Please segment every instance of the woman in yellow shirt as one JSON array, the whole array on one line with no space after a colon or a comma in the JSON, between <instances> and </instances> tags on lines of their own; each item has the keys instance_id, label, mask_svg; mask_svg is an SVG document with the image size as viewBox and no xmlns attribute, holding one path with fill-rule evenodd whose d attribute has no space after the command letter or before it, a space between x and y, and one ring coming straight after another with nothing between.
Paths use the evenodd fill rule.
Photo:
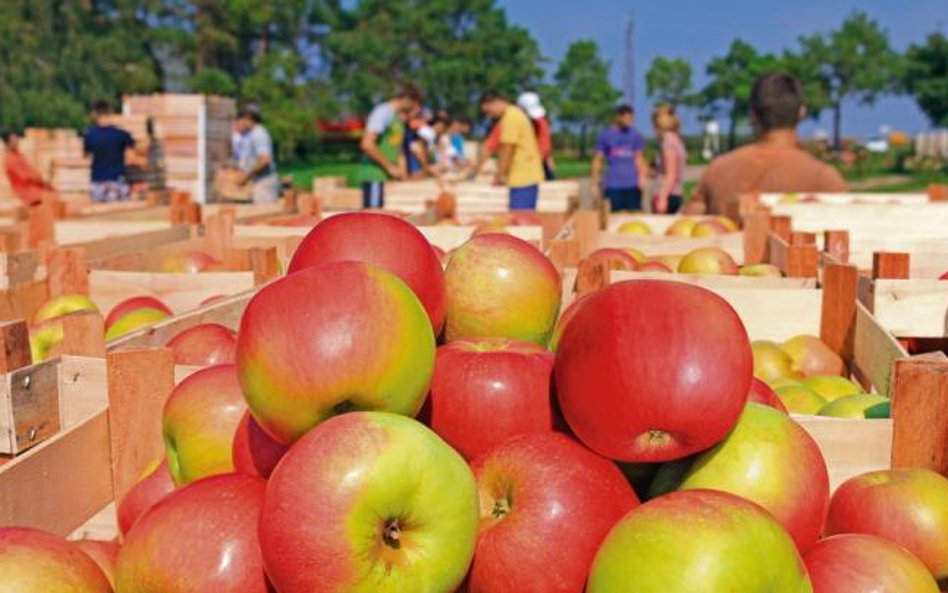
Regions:
<instances>
[{"instance_id":1,"label":"woman in yellow shirt","mask_svg":"<svg viewBox=\"0 0 948 593\"><path fill-rule=\"evenodd\" d=\"M514 210L536 210L539 186L544 177L541 155L533 126L526 113L496 92L490 91L485 93L480 102L482 110L486 115L497 120L500 127L500 146L495 184L508 186L509 190L509 209Z\"/></svg>"}]
</instances>

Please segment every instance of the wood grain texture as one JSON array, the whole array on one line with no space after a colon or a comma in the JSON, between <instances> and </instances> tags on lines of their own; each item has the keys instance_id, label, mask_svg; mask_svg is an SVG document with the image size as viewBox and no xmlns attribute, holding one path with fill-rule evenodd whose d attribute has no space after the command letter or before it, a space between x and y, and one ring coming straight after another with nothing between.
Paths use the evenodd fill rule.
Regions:
<instances>
[{"instance_id":1,"label":"wood grain texture","mask_svg":"<svg viewBox=\"0 0 948 593\"><path fill-rule=\"evenodd\" d=\"M921 467L931 469L943 475L948 475L948 359L941 353L894 361L892 414L894 425L892 456L892 466L897 468L910 467Z\"/></svg>"},{"instance_id":2,"label":"wood grain texture","mask_svg":"<svg viewBox=\"0 0 948 593\"><path fill-rule=\"evenodd\" d=\"M891 382L892 364L896 360L908 357L908 354L902 346L872 315L861 303L857 303L855 334L851 371L864 387L875 389L878 393L891 397Z\"/></svg>"},{"instance_id":3,"label":"wood grain texture","mask_svg":"<svg viewBox=\"0 0 948 593\"><path fill-rule=\"evenodd\" d=\"M820 328L820 338L825 343L845 361L853 359L855 334L858 276L858 270L853 266L841 264L830 264L825 267L823 276L822 309Z\"/></svg>"},{"instance_id":4,"label":"wood grain texture","mask_svg":"<svg viewBox=\"0 0 948 593\"><path fill-rule=\"evenodd\" d=\"M831 492L848 478L871 471L888 469L891 463L893 435L893 422L888 419L871 420L830 418L811 415L794 414L793 419L812 436L818 445L827 463L829 474Z\"/></svg>"},{"instance_id":5,"label":"wood grain texture","mask_svg":"<svg viewBox=\"0 0 948 593\"><path fill-rule=\"evenodd\" d=\"M59 431L61 426L58 386L58 360L50 360L42 363L21 368L2 376L0 380L0 454L17 455L51 437Z\"/></svg>"},{"instance_id":6,"label":"wood grain texture","mask_svg":"<svg viewBox=\"0 0 948 593\"><path fill-rule=\"evenodd\" d=\"M14 320L0 323L0 342L2 342L2 350L0 350L0 373L6 374L16 369L30 365L32 361L29 339L29 332L26 322L22 320Z\"/></svg>"},{"instance_id":7,"label":"wood grain texture","mask_svg":"<svg viewBox=\"0 0 948 593\"><path fill-rule=\"evenodd\" d=\"M59 349L60 355L87 356L105 357L104 320L101 314L89 312L78 312L63 317L64 336Z\"/></svg>"},{"instance_id":8,"label":"wood grain texture","mask_svg":"<svg viewBox=\"0 0 948 593\"><path fill-rule=\"evenodd\" d=\"M71 247L69 248L58 248L47 251L45 259L46 269L46 280L49 294L51 298L61 295L70 294L89 294L89 281L84 249L80 247Z\"/></svg>"},{"instance_id":9,"label":"wood grain texture","mask_svg":"<svg viewBox=\"0 0 948 593\"><path fill-rule=\"evenodd\" d=\"M849 263L849 233L845 230L828 230L824 232L824 252L828 253L841 263Z\"/></svg>"},{"instance_id":10,"label":"wood grain texture","mask_svg":"<svg viewBox=\"0 0 948 593\"><path fill-rule=\"evenodd\" d=\"M771 223L769 210L757 210L744 215L743 223L744 259L744 264L751 264L766 263L769 259L768 238L770 234Z\"/></svg>"},{"instance_id":11,"label":"wood grain texture","mask_svg":"<svg viewBox=\"0 0 948 593\"><path fill-rule=\"evenodd\" d=\"M908 279L910 275L910 257L908 253L877 252L873 254L872 277L876 279Z\"/></svg>"}]
</instances>

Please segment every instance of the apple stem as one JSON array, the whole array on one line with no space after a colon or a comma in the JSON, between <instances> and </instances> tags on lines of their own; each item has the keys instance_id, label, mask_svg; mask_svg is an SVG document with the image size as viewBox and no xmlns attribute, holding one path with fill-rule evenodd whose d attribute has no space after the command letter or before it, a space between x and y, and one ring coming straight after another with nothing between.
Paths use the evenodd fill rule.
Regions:
<instances>
[{"instance_id":1,"label":"apple stem","mask_svg":"<svg viewBox=\"0 0 948 593\"><path fill-rule=\"evenodd\" d=\"M398 549L400 545L400 527L397 519L393 519L388 522L384 528L383 533L383 540L385 544L393 548Z\"/></svg>"},{"instance_id":2,"label":"apple stem","mask_svg":"<svg viewBox=\"0 0 948 593\"><path fill-rule=\"evenodd\" d=\"M494 501L494 505L492 511L492 516L499 519L505 517L509 513L510 509L510 505L506 499L499 499Z\"/></svg>"}]
</instances>

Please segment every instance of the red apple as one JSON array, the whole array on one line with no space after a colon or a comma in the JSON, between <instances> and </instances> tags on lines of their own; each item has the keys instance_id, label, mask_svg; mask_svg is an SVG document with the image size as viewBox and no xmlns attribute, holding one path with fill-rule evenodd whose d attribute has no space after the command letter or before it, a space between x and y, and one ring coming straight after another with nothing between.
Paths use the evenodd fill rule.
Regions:
<instances>
[{"instance_id":1,"label":"red apple","mask_svg":"<svg viewBox=\"0 0 948 593\"><path fill-rule=\"evenodd\" d=\"M254 417L263 429L283 444L290 444L321 421L351 410L384 410L413 416L419 411L427 395L435 357L435 340L428 315L411 289L395 275L375 266L359 262L338 262L300 271L273 282L259 291L245 308L238 334L237 363L241 385Z\"/></svg>"},{"instance_id":2,"label":"red apple","mask_svg":"<svg viewBox=\"0 0 948 593\"><path fill-rule=\"evenodd\" d=\"M557 394L567 422L580 439L597 453L621 461L653 462L677 459L705 449L724 438L737 421L748 397L753 363L748 336L734 308L715 293L693 285L655 280L636 280L613 284L589 296L566 327L558 346L555 371Z\"/></svg>"},{"instance_id":3,"label":"red apple","mask_svg":"<svg viewBox=\"0 0 948 593\"><path fill-rule=\"evenodd\" d=\"M939 280L948 280L948 271L945 272L939 276Z\"/></svg>"},{"instance_id":4,"label":"red apple","mask_svg":"<svg viewBox=\"0 0 948 593\"><path fill-rule=\"evenodd\" d=\"M119 503L117 509L118 524L122 534L127 534L136 521L148 510L166 496L175 490L175 484L168 470L167 461L163 458L154 462L151 469L128 491Z\"/></svg>"},{"instance_id":5,"label":"red apple","mask_svg":"<svg viewBox=\"0 0 948 593\"><path fill-rule=\"evenodd\" d=\"M607 262L610 270L616 270L633 271L639 269L639 264L636 258L630 253L622 249L612 248L600 248L593 252L586 258L588 262L592 263Z\"/></svg>"},{"instance_id":6,"label":"red apple","mask_svg":"<svg viewBox=\"0 0 948 593\"><path fill-rule=\"evenodd\" d=\"M527 242L513 236L495 233L489 233L471 239L454 252L445 272L447 291L447 320L445 334L447 341L469 338L501 337L535 342L545 346L556 323L561 297L561 279L552 263L538 250Z\"/></svg>"},{"instance_id":7,"label":"red apple","mask_svg":"<svg viewBox=\"0 0 948 593\"><path fill-rule=\"evenodd\" d=\"M697 274L726 275L738 275L740 269L728 253L717 247L707 247L694 250L685 255L679 264L678 273Z\"/></svg>"},{"instance_id":8,"label":"red apple","mask_svg":"<svg viewBox=\"0 0 948 593\"><path fill-rule=\"evenodd\" d=\"M258 424L248 412L241 421L234 436L233 449L233 464L235 471L268 478L277 464L288 449L288 447L276 441L260 428Z\"/></svg>"},{"instance_id":9,"label":"red apple","mask_svg":"<svg viewBox=\"0 0 948 593\"><path fill-rule=\"evenodd\" d=\"M818 445L806 431L786 414L761 404L749 403L737 424L728 436L714 447L698 455L684 476L679 490L708 489L727 491L759 504L780 521L803 554L815 543L822 531L829 502L829 480L826 464Z\"/></svg>"},{"instance_id":10,"label":"red apple","mask_svg":"<svg viewBox=\"0 0 948 593\"><path fill-rule=\"evenodd\" d=\"M195 593L202 592L225 593L267 593L268 587L264 572L257 526L264 501L265 480L242 474L225 474L204 479L179 489L149 511L139 520L128 534L118 557L116 568L116 590L125 593Z\"/></svg>"},{"instance_id":11,"label":"red apple","mask_svg":"<svg viewBox=\"0 0 948 593\"><path fill-rule=\"evenodd\" d=\"M879 536L899 545L920 559L937 580L948 579L948 479L928 469L894 469L870 472L851 478L838 487L832 498L826 526L827 535L846 533L861 533Z\"/></svg>"},{"instance_id":12,"label":"red apple","mask_svg":"<svg viewBox=\"0 0 948 593\"><path fill-rule=\"evenodd\" d=\"M429 315L434 332L439 334L445 318L445 285L442 267L429 242L417 228L404 220L385 214L369 212L350 212L328 218L315 226L303 240L294 254L288 269L289 274L323 264L342 261L358 261L376 265L399 277L413 290Z\"/></svg>"},{"instance_id":13,"label":"red apple","mask_svg":"<svg viewBox=\"0 0 948 593\"><path fill-rule=\"evenodd\" d=\"M183 252L169 253L162 258L160 265L160 271L168 273L198 273L211 270L220 265L221 262L208 253L201 251Z\"/></svg>"},{"instance_id":14,"label":"red apple","mask_svg":"<svg viewBox=\"0 0 948 593\"><path fill-rule=\"evenodd\" d=\"M104 328L107 332L112 326L116 322L127 314L138 309L147 308L163 311L168 316L174 315L172 311L168 306L158 299L150 296L139 296L130 298L120 302L112 308L105 320L104 324Z\"/></svg>"},{"instance_id":15,"label":"red apple","mask_svg":"<svg viewBox=\"0 0 948 593\"><path fill-rule=\"evenodd\" d=\"M749 397L749 401L763 404L781 411L787 414L787 409L775 391L766 383L756 377L752 377L751 386Z\"/></svg>"},{"instance_id":16,"label":"red apple","mask_svg":"<svg viewBox=\"0 0 948 593\"><path fill-rule=\"evenodd\" d=\"M551 351L556 352L559 341L566 326L576 314L583 303L592 293L587 293L576 298L561 314L555 326L553 333L550 338L549 347Z\"/></svg>"},{"instance_id":17,"label":"red apple","mask_svg":"<svg viewBox=\"0 0 948 593\"><path fill-rule=\"evenodd\" d=\"M659 261L647 261L639 266L638 271L645 272L670 273L675 272L667 265Z\"/></svg>"},{"instance_id":18,"label":"red apple","mask_svg":"<svg viewBox=\"0 0 948 593\"><path fill-rule=\"evenodd\" d=\"M814 593L878 593L882 592L939 593L939 587L923 563L904 549L884 539L869 535L847 534L833 536L819 542L805 555L804 560L810 576Z\"/></svg>"},{"instance_id":19,"label":"red apple","mask_svg":"<svg viewBox=\"0 0 948 593\"><path fill-rule=\"evenodd\" d=\"M163 411L163 436L168 457L169 470L176 484L180 485L213 475L233 472L233 460L232 446L237 428L247 409L237 376L236 365L224 364L205 368L189 376L174 388L165 403Z\"/></svg>"},{"instance_id":20,"label":"red apple","mask_svg":"<svg viewBox=\"0 0 948 593\"><path fill-rule=\"evenodd\" d=\"M574 593L582 591L591 561L607 533L619 519L638 504L638 500L622 473L614 464L594 454L565 435L551 433L523 435L498 447L472 463L478 483L481 517L481 530L468 583L468 593L518 593L532 591L547 593Z\"/></svg>"},{"instance_id":21,"label":"red apple","mask_svg":"<svg viewBox=\"0 0 948 593\"><path fill-rule=\"evenodd\" d=\"M1 527L0 532L0 591L7 593L112 593L112 587L100 568L89 556L73 544L62 538L36 529L15 527Z\"/></svg>"},{"instance_id":22,"label":"red apple","mask_svg":"<svg viewBox=\"0 0 948 593\"><path fill-rule=\"evenodd\" d=\"M721 221L714 218L698 221L692 229L691 237L708 237L726 234L733 231Z\"/></svg>"},{"instance_id":23,"label":"red apple","mask_svg":"<svg viewBox=\"0 0 948 593\"><path fill-rule=\"evenodd\" d=\"M182 331L169 340L166 346L172 350L174 356L175 364L197 366L207 366L230 363L234 363L236 359L236 332L222 325L214 323L203 323Z\"/></svg>"},{"instance_id":24,"label":"red apple","mask_svg":"<svg viewBox=\"0 0 948 593\"><path fill-rule=\"evenodd\" d=\"M586 593L812 593L805 567L791 539L773 517L754 503L729 493L707 490L672 492L637 507L620 520L607 536L596 555L590 570Z\"/></svg>"},{"instance_id":25,"label":"red apple","mask_svg":"<svg viewBox=\"0 0 948 593\"><path fill-rule=\"evenodd\" d=\"M114 579L115 565L118 553L120 549L120 543L113 541L107 541L83 539L74 542L76 546L85 553L95 562L111 585L114 587Z\"/></svg>"},{"instance_id":26,"label":"red apple","mask_svg":"<svg viewBox=\"0 0 948 593\"><path fill-rule=\"evenodd\" d=\"M269 481L259 531L266 569L275 589L281 593L306 593L335 591L394 592L455 592L468 570L477 538L478 514L477 489L472 472L461 457L424 425L405 416L381 412L354 412L333 418L317 426L293 445L275 469Z\"/></svg>"},{"instance_id":27,"label":"red apple","mask_svg":"<svg viewBox=\"0 0 948 593\"><path fill-rule=\"evenodd\" d=\"M460 340L443 345L438 350L429 396L430 427L466 458L471 459L515 436L536 432L547 432L553 430L553 415L550 392L554 355L544 348L533 343L499 338L489 338L482 340Z\"/></svg>"}]
</instances>

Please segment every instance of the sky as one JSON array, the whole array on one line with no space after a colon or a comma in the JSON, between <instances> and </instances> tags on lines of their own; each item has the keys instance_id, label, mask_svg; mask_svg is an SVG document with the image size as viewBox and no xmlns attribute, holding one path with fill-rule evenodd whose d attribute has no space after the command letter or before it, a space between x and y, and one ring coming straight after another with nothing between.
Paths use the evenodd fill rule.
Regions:
<instances>
[{"instance_id":1,"label":"sky","mask_svg":"<svg viewBox=\"0 0 948 593\"><path fill-rule=\"evenodd\" d=\"M621 89L626 27L631 10L635 20L634 48L637 92L636 111L641 114L650 113L650 105L645 96L645 73L653 58L660 55L684 58L691 62L695 74L694 81L699 88L705 82L704 67L714 57L724 55L732 40L739 37L765 52L779 52L788 47L796 47L800 35L834 30L854 9L864 10L888 30L892 44L899 52L940 28L948 33L948 0L654 0L650 2L634 2L618 0L499 0L512 22L529 30L538 41L542 52L550 60L548 67L551 72L574 40L596 39L605 58L611 62L613 83ZM881 125L911 133L926 129L930 124L909 97L883 97L872 108L846 102L843 109L843 135L867 137L877 134ZM803 134L811 134L818 128L831 131L831 119L827 113L820 122L804 125ZM686 126L696 128L695 118L685 116Z\"/></svg>"}]
</instances>

